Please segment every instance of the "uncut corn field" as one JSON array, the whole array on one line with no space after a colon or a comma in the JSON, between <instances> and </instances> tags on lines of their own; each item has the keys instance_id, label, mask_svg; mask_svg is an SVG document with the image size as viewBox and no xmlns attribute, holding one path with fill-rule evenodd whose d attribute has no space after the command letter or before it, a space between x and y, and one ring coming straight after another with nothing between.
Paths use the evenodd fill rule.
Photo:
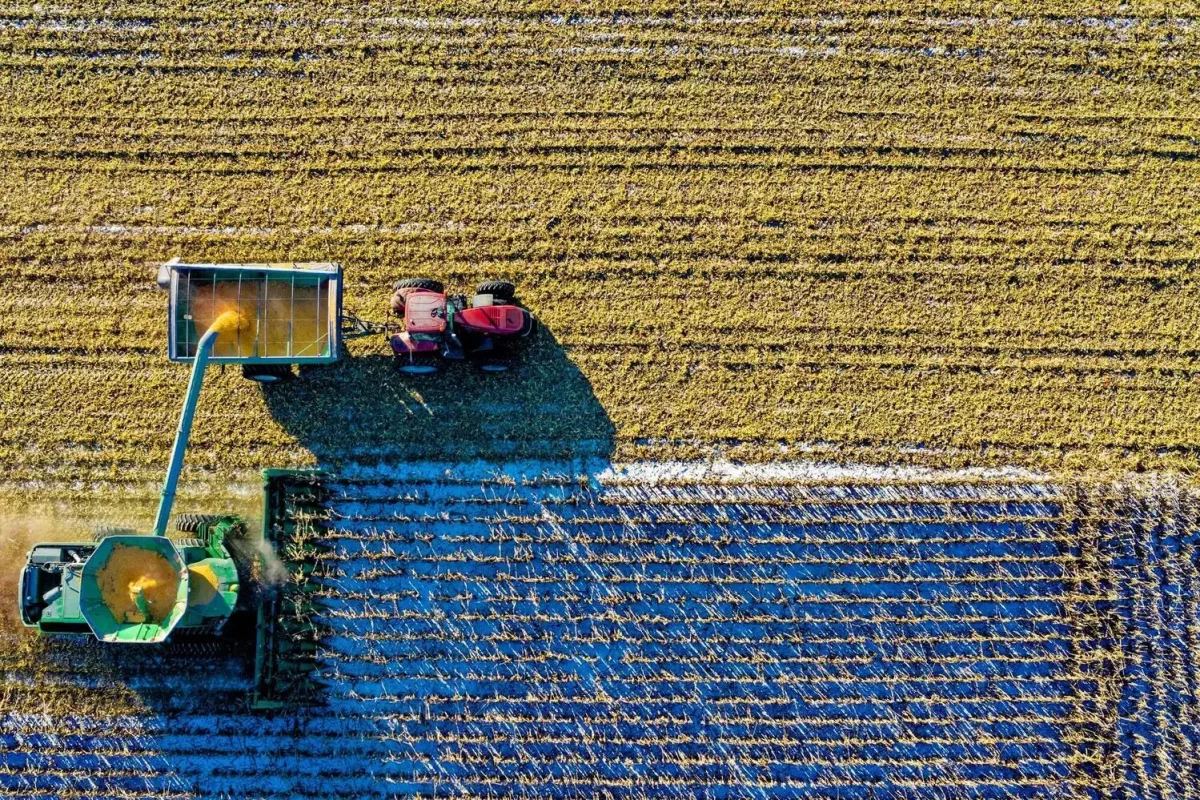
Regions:
<instances>
[{"instance_id":1,"label":"uncut corn field","mask_svg":"<svg viewBox=\"0 0 1200 800\"><path fill-rule=\"evenodd\" d=\"M1200 798L1200 75L1200 9L1162 1L608 3L578 2L23 3L0 2L0 798ZM396 279L427 276L468 295L480 280L507 279L542 327L502 375L452 363L434 376L399 375L383 335L349 341L336 364L303 367L284 384L262 387L219 365L207 372L175 510L262 518L262 468L321 467L320 503L294 512L320 546L306 619L320 635L312 661L318 705L252 712L253 644L117 646L23 629L15 605L17 574L33 541L88 541L98 524L150 529L190 369L167 360L167 296L154 283L159 265L176 256L188 263L336 262L344 265L344 309L382 321Z\"/></svg>"}]
</instances>

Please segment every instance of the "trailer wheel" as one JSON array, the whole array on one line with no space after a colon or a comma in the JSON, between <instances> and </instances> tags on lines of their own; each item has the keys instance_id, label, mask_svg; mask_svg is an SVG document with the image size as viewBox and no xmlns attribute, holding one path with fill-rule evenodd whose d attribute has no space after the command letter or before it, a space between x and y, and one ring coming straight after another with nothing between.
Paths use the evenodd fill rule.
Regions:
<instances>
[{"instance_id":1,"label":"trailer wheel","mask_svg":"<svg viewBox=\"0 0 1200 800\"><path fill-rule=\"evenodd\" d=\"M111 536L140 535L137 531L131 529L108 525L96 527L93 533L93 542L99 542Z\"/></svg>"},{"instance_id":2,"label":"trailer wheel","mask_svg":"<svg viewBox=\"0 0 1200 800\"><path fill-rule=\"evenodd\" d=\"M421 289L440 293L444 293L444 284L436 280L425 278L410 278L396 281L393 285L393 291L409 288L414 289Z\"/></svg>"},{"instance_id":3,"label":"trailer wheel","mask_svg":"<svg viewBox=\"0 0 1200 800\"><path fill-rule=\"evenodd\" d=\"M412 375L428 375L437 373L439 370L439 363L434 357L428 356L397 356L396 368L399 372Z\"/></svg>"},{"instance_id":4,"label":"trailer wheel","mask_svg":"<svg viewBox=\"0 0 1200 800\"><path fill-rule=\"evenodd\" d=\"M181 514L176 517L176 530L180 532L189 533L194 533L198 532L201 526L221 519L220 515L190 514Z\"/></svg>"},{"instance_id":5,"label":"trailer wheel","mask_svg":"<svg viewBox=\"0 0 1200 800\"><path fill-rule=\"evenodd\" d=\"M258 365L254 364L243 364L242 369L243 378L263 384L280 383L293 377L291 365L277 364Z\"/></svg>"},{"instance_id":6,"label":"trailer wheel","mask_svg":"<svg viewBox=\"0 0 1200 800\"><path fill-rule=\"evenodd\" d=\"M478 294L487 294L492 295L494 299L507 303L512 301L515 296L516 289L515 285L510 282L498 280L486 281L478 285L476 292Z\"/></svg>"}]
</instances>

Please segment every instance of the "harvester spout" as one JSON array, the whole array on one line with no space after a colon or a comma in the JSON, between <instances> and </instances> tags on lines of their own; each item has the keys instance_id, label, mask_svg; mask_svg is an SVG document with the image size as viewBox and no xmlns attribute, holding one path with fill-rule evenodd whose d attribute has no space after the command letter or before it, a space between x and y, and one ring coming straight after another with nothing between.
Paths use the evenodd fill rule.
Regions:
<instances>
[{"instance_id":1,"label":"harvester spout","mask_svg":"<svg viewBox=\"0 0 1200 800\"><path fill-rule=\"evenodd\" d=\"M136 595L134 599L135 606L143 618L150 618L151 610L147 599L145 595L145 587L142 585L136 585Z\"/></svg>"},{"instance_id":2,"label":"harvester spout","mask_svg":"<svg viewBox=\"0 0 1200 800\"><path fill-rule=\"evenodd\" d=\"M165 536L181 470L205 370L217 338L221 333L236 333L245 321L238 311L227 311L218 316L199 341L191 373L166 476L163 486L153 532L154 536Z\"/></svg>"}]
</instances>

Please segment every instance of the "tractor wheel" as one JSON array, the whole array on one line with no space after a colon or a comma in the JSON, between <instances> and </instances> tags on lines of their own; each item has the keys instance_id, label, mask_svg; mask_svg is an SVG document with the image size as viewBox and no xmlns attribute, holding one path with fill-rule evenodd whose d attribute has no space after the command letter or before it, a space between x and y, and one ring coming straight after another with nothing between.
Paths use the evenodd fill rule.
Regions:
<instances>
[{"instance_id":1,"label":"tractor wheel","mask_svg":"<svg viewBox=\"0 0 1200 800\"><path fill-rule=\"evenodd\" d=\"M414 289L421 289L440 293L444 293L444 285L440 282L432 279L424 278L411 278L396 281L393 285L393 291L407 288Z\"/></svg>"},{"instance_id":2,"label":"tractor wheel","mask_svg":"<svg viewBox=\"0 0 1200 800\"><path fill-rule=\"evenodd\" d=\"M515 285L506 281L495 280L484 282L478 285L476 292L479 294L488 294L493 296L494 300L500 301L506 303L511 302L515 296L516 289Z\"/></svg>"},{"instance_id":3,"label":"tractor wheel","mask_svg":"<svg viewBox=\"0 0 1200 800\"><path fill-rule=\"evenodd\" d=\"M198 532L201 526L221 519L220 515L192 514L181 514L176 517L176 530L180 532L189 533L194 533Z\"/></svg>"},{"instance_id":4,"label":"tractor wheel","mask_svg":"<svg viewBox=\"0 0 1200 800\"><path fill-rule=\"evenodd\" d=\"M417 355L412 357L402 356L398 357L396 367L401 373L413 375L428 375L437 373L439 370L439 364L435 357Z\"/></svg>"},{"instance_id":5,"label":"tractor wheel","mask_svg":"<svg viewBox=\"0 0 1200 800\"><path fill-rule=\"evenodd\" d=\"M99 542L111 536L139 535L139 533L131 529L114 526L99 526L94 530L93 537L93 542Z\"/></svg>"},{"instance_id":6,"label":"tractor wheel","mask_svg":"<svg viewBox=\"0 0 1200 800\"><path fill-rule=\"evenodd\" d=\"M279 364L258 365L245 363L242 367L242 374L243 378L260 383L267 384L280 383L293 377L291 365Z\"/></svg>"}]
</instances>

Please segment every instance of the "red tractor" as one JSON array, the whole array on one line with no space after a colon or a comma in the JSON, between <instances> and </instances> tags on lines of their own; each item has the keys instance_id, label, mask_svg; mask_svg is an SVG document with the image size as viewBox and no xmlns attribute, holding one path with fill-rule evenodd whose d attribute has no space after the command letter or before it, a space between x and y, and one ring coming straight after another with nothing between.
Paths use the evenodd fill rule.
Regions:
<instances>
[{"instance_id":1,"label":"red tractor","mask_svg":"<svg viewBox=\"0 0 1200 800\"><path fill-rule=\"evenodd\" d=\"M475 296L445 293L443 284L432 279L414 278L396 281L391 302L391 312L403 320L400 332L391 336L390 341L398 370L411 374L429 374L439 371L439 358L450 360L473 360L483 370L491 372L506 371L508 366L504 358L509 343L533 335L537 324L530 313L514 303L515 286L505 281L488 281L478 285Z\"/></svg>"}]
</instances>

